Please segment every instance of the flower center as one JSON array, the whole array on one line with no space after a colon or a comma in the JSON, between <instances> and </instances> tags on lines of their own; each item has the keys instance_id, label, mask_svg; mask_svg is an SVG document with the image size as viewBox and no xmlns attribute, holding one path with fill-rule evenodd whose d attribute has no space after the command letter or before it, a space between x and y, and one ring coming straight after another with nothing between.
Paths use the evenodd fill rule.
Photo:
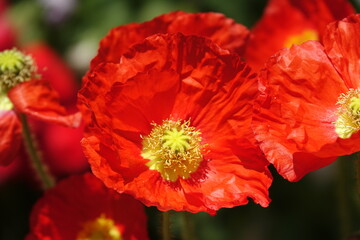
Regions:
<instances>
[{"instance_id":1,"label":"flower center","mask_svg":"<svg viewBox=\"0 0 360 240\"><path fill-rule=\"evenodd\" d=\"M304 30L302 33L295 35L292 36L287 39L284 45L284 47L289 48L294 44L296 44L298 45L306 41L311 40L318 40L319 38L317 31L312 30L310 29L306 29L308 30Z\"/></svg>"},{"instance_id":2,"label":"flower center","mask_svg":"<svg viewBox=\"0 0 360 240\"><path fill-rule=\"evenodd\" d=\"M7 50L0 52L0 91L6 91L19 83L25 81L30 80L36 70L33 59L29 56L24 54L16 49Z\"/></svg>"},{"instance_id":3,"label":"flower center","mask_svg":"<svg viewBox=\"0 0 360 240\"><path fill-rule=\"evenodd\" d=\"M103 213L102 215L94 220L85 223L81 232L80 231L76 239L77 240L121 240L122 238L119 230L114 223L113 219L108 218L107 219Z\"/></svg>"},{"instance_id":4,"label":"flower center","mask_svg":"<svg viewBox=\"0 0 360 240\"><path fill-rule=\"evenodd\" d=\"M339 98L337 103L339 107L337 112L338 118L335 123L335 130L337 134L338 134L340 138L350 138L352 134L357 132L360 128L360 89L350 89L348 93L345 94L341 94Z\"/></svg>"},{"instance_id":5,"label":"flower center","mask_svg":"<svg viewBox=\"0 0 360 240\"><path fill-rule=\"evenodd\" d=\"M7 111L13 109L13 105L9 98L8 98L6 93L0 91L0 111Z\"/></svg>"},{"instance_id":6,"label":"flower center","mask_svg":"<svg viewBox=\"0 0 360 240\"><path fill-rule=\"evenodd\" d=\"M162 124L160 125L153 123L153 128L149 135L143 138L142 146L143 145L141 156L149 161L146 165L152 170L157 170L165 180L171 181L175 181L180 177L184 179L189 178L191 173L195 172L199 166L203 158L202 153L203 147L201 144L201 133L194 128L190 126L190 121L183 121L179 120L175 121L171 120L164 120Z\"/></svg>"}]
</instances>

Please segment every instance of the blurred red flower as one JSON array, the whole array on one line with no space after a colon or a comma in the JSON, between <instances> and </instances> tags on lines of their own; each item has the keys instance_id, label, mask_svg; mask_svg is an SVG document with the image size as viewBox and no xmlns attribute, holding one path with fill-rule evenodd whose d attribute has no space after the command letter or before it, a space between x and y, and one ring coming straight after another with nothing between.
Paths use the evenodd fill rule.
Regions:
<instances>
[{"instance_id":1,"label":"blurred red flower","mask_svg":"<svg viewBox=\"0 0 360 240\"><path fill-rule=\"evenodd\" d=\"M14 46L16 42L16 36L14 28L13 28L5 15L6 10L7 6L6 1L2 0L0 0L0 51L10 48Z\"/></svg>"},{"instance_id":2,"label":"blurred red flower","mask_svg":"<svg viewBox=\"0 0 360 240\"><path fill-rule=\"evenodd\" d=\"M330 164L336 157L353 153L360 150L360 139L359 128L360 110L359 88L360 67L359 63L360 55L358 44L360 37L360 15L354 15L340 21L329 24L323 36L323 45L316 41L309 41L299 46L295 45L291 48L281 50L268 61L260 77L260 94L256 102L254 121L254 130L258 141L268 160L273 163L281 175L291 181L297 181L309 172Z\"/></svg>"},{"instance_id":3,"label":"blurred red flower","mask_svg":"<svg viewBox=\"0 0 360 240\"><path fill-rule=\"evenodd\" d=\"M106 188L103 183L90 173L79 176L73 176L60 182L52 189L48 190L45 194L35 205L32 211L30 221L30 232L26 239L29 240L65 240L74 239L78 240L93 239L130 240L144 240L148 239L146 217L142 204L126 194L119 194L113 190Z\"/></svg>"},{"instance_id":4,"label":"blurred red flower","mask_svg":"<svg viewBox=\"0 0 360 240\"><path fill-rule=\"evenodd\" d=\"M300 0L269 0L268 4L265 9L262 17L252 30L252 34L249 40L245 55L247 61L250 66L255 69L259 69L263 67L267 59L279 50L286 47L289 48L293 44L300 44L308 40L320 40L327 24L333 21L341 19L356 12L348 0Z\"/></svg>"},{"instance_id":5,"label":"blurred red flower","mask_svg":"<svg viewBox=\"0 0 360 240\"><path fill-rule=\"evenodd\" d=\"M255 142L253 134L250 128L253 100L257 90L257 80L255 76L237 54L231 54L205 38L194 36L186 36L179 34L154 35L135 45L123 55L118 63L102 63L90 70L87 76L88 80L79 92L80 110L87 113L84 120L87 124L82 144L93 171L107 186L121 192L129 193L149 206L156 206L161 210L184 210L192 212L206 211L212 214L220 208L246 204L249 197L262 206L269 205L268 189L272 180L263 156Z\"/></svg>"}]
</instances>

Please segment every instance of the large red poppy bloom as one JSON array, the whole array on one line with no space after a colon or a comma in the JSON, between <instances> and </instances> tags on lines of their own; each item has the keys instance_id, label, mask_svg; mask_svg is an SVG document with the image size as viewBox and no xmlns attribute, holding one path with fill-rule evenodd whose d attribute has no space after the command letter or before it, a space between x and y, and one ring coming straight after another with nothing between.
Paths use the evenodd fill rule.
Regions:
<instances>
[{"instance_id":1,"label":"large red poppy bloom","mask_svg":"<svg viewBox=\"0 0 360 240\"><path fill-rule=\"evenodd\" d=\"M149 206L156 206L161 210L184 210L192 212L205 211L213 213L220 208L246 204L249 197L262 206L269 205L268 190L272 180L262 155L255 143L250 127L253 99L256 93L256 78L238 56L220 48L209 40L194 36L186 36L180 34L154 35L136 45L123 55L118 63L102 63L88 73L88 80L80 91L79 98L82 110L91 113L91 119L84 119L88 124L82 144L93 171L108 187L131 194Z\"/></svg>"},{"instance_id":2,"label":"large red poppy bloom","mask_svg":"<svg viewBox=\"0 0 360 240\"><path fill-rule=\"evenodd\" d=\"M285 49L279 52L269 60L260 78L260 94L256 102L256 113L254 117L254 128L257 139L268 160L273 163L281 175L292 181L298 180L307 173L329 164L339 156L353 153L360 150L359 117L360 67L359 63L360 55L358 44L360 37L360 15L355 15L329 25L323 37L323 45L316 41L309 41L299 46L295 45L290 49Z\"/></svg>"},{"instance_id":3,"label":"large red poppy bloom","mask_svg":"<svg viewBox=\"0 0 360 240\"><path fill-rule=\"evenodd\" d=\"M25 114L34 119L58 124L69 127L75 127L79 126L81 118L80 113L68 114L67 110L60 104L58 94L52 89L46 80L32 79L31 80L20 83L6 91L2 90L0 94L0 131L1 135L0 146L0 165L6 165L10 163L18 152L21 142L21 125L17 114Z\"/></svg>"},{"instance_id":4,"label":"large red poppy bloom","mask_svg":"<svg viewBox=\"0 0 360 240\"><path fill-rule=\"evenodd\" d=\"M127 195L118 193L105 187L102 182L91 174L87 174L79 176L73 176L64 180L52 189L48 190L45 194L35 205L32 211L30 221L30 232L26 239L29 240L73 240L99 239L124 240L144 240L148 239L146 220L146 216L142 204L131 197Z\"/></svg>"},{"instance_id":5,"label":"large red poppy bloom","mask_svg":"<svg viewBox=\"0 0 360 240\"><path fill-rule=\"evenodd\" d=\"M252 30L252 36L250 37L245 56L249 65L253 68L257 69L262 68L267 59L279 50L285 47L291 47L292 44L300 44L308 40L316 40L320 39L327 24L333 21L341 19L355 12L351 4L346 0L300 0L269 0L262 17Z\"/></svg>"}]
</instances>

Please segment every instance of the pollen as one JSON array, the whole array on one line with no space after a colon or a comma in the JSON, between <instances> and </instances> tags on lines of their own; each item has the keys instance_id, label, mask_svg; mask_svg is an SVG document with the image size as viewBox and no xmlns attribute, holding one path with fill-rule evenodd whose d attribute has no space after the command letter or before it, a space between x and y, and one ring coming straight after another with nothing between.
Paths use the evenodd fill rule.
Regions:
<instances>
[{"instance_id":1,"label":"pollen","mask_svg":"<svg viewBox=\"0 0 360 240\"><path fill-rule=\"evenodd\" d=\"M306 41L311 40L319 40L319 36L317 31L309 29L307 29L305 30L299 34L291 36L287 39L284 45L284 47L289 48L294 44L298 45Z\"/></svg>"},{"instance_id":2,"label":"pollen","mask_svg":"<svg viewBox=\"0 0 360 240\"><path fill-rule=\"evenodd\" d=\"M143 137L143 141L142 143L143 147L141 155L144 158L149 160L146 165L152 170L155 170L159 172L163 179L174 182L180 177L183 179L189 178L191 173L195 172L198 168L203 158L202 154L204 147L201 143L202 140L200 131L196 130L195 127L190 126L190 121L172 120L164 120L161 125L153 124L152 130L148 136Z\"/></svg>"},{"instance_id":3,"label":"pollen","mask_svg":"<svg viewBox=\"0 0 360 240\"><path fill-rule=\"evenodd\" d=\"M76 239L77 240L120 240L122 239L121 234L118 228L114 223L113 219L107 218L106 218L104 214L100 214L102 215L96 219L85 223L83 227L82 231L80 231Z\"/></svg>"},{"instance_id":4,"label":"pollen","mask_svg":"<svg viewBox=\"0 0 360 240\"><path fill-rule=\"evenodd\" d=\"M22 82L30 80L34 75L36 68L34 61L29 55L26 55L15 49L7 50L0 52L0 91L6 91L18 84Z\"/></svg>"},{"instance_id":5,"label":"pollen","mask_svg":"<svg viewBox=\"0 0 360 240\"><path fill-rule=\"evenodd\" d=\"M351 89L345 94L341 94L338 100L337 105L339 105L337 113L338 117L335 123L335 130L339 137L344 139L352 137L350 136L360 130L360 89Z\"/></svg>"}]
</instances>

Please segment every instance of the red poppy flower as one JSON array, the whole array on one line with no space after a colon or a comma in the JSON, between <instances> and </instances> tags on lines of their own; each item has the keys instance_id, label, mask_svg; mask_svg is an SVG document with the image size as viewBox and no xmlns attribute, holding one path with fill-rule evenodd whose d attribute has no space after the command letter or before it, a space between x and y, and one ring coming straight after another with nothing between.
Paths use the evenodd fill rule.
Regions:
<instances>
[{"instance_id":1,"label":"red poppy flower","mask_svg":"<svg viewBox=\"0 0 360 240\"><path fill-rule=\"evenodd\" d=\"M6 72L2 67L1 77L0 110L1 118L0 131L2 136L0 144L0 165L6 165L10 163L19 149L21 138L21 125L19 120L17 114L25 114L30 117L40 120L71 127L75 127L79 126L81 117L80 113L68 114L65 108L59 104L58 94L51 88L48 82L43 80L33 79L24 82L16 83L8 83L16 86L6 86L7 82L12 82L7 77L10 71L6 70ZM8 58L14 51L4 51L3 54L0 58L0 63L5 65L9 58ZM16 79L22 78L21 74L25 75L29 73L16 70L19 75ZM23 66L24 66L28 63L22 62Z\"/></svg>"},{"instance_id":2,"label":"red poppy flower","mask_svg":"<svg viewBox=\"0 0 360 240\"><path fill-rule=\"evenodd\" d=\"M309 41L299 46L295 45L290 49L284 49L269 60L260 78L260 93L255 106L256 112L254 119L254 130L261 147L269 161L274 164L281 175L292 181L298 180L307 173L329 164L339 156L350 154L360 150L359 118L360 68L359 62L360 54L358 43L360 36L360 15L355 15L329 25L323 37L323 45L316 41Z\"/></svg>"},{"instance_id":3,"label":"red poppy flower","mask_svg":"<svg viewBox=\"0 0 360 240\"><path fill-rule=\"evenodd\" d=\"M132 240L143 240L148 239L147 233L146 216L143 207L140 202L127 195L118 193L105 187L98 179L91 174L87 174L80 176L73 176L60 182L58 185L46 192L44 196L36 203L31 214L30 223L30 232L26 239L30 240L68 240L73 239L80 240L91 239Z\"/></svg>"},{"instance_id":4,"label":"red poppy flower","mask_svg":"<svg viewBox=\"0 0 360 240\"><path fill-rule=\"evenodd\" d=\"M217 13L187 13L179 11L176 11L156 17L153 20L138 24L139 23L134 23L113 28L105 38L101 41L98 54L92 61L90 66L95 67L98 63L106 61L113 62L118 62L122 54L132 45L141 41L147 37L157 33L175 33L180 32L186 35L196 35L209 38L223 48L242 54L250 32L243 25L237 24L232 19L226 18L223 14Z\"/></svg>"},{"instance_id":5,"label":"red poppy flower","mask_svg":"<svg viewBox=\"0 0 360 240\"><path fill-rule=\"evenodd\" d=\"M257 146L250 128L253 99L256 93L256 78L238 56L220 48L209 40L194 36L186 36L179 34L154 35L146 39L143 43L133 46L121 59L118 63L104 63L89 71L87 82L80 91L79 98L81 105L81 110L91 112L91 119L85 119L88 124L82 144L93 171L108 187L131 194L149 206L156 206L161 210L184 210L192 212L206 211L212 214L220 208L246 204L249 197L262 206L269 205L268 190L272 180L265 161Z\"/></svg>"},{"instance_id":6,"label":"red poppy flower","mask_svg":"<svg viewBox=\"0 0 360 240\"><path fill-rule=\"evenodd\" d=\"M318 40L320 39L327 24L333 21L341 19L356 12L347 0L319 0L315 1L311 0L270 0L266 8L262 17L252 30L252 35L247 46L245 56L250 66L255 69L262 68L267 59L277 51L285 47L291 47L292 44L300 44L308 40Z\"/></svg>"}]
</instances>

